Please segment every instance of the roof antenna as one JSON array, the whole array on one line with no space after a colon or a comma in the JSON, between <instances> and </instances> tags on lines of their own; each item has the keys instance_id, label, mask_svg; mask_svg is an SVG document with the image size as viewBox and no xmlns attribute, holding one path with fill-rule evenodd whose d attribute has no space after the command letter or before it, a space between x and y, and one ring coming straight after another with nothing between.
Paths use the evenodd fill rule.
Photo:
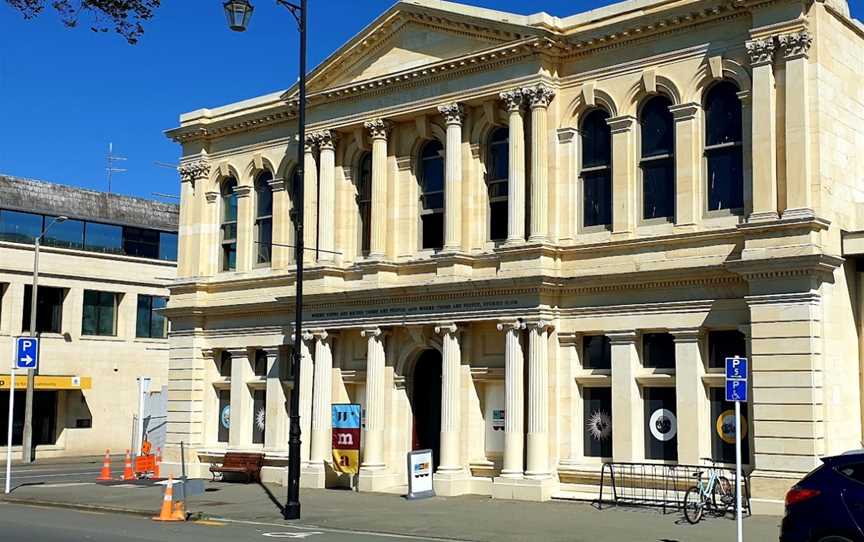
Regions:
<instances>
[{"instance_id":1,"label":"roof antenna","mask_svg":"<svg viewBox=\"0 0 864 542\"><path fill-rule=\"evenodd\" d=\"M127 169L114 167L115 162L126 161L126 157L115 155L113 152L113 143L109 143L109 148L107 156L107 175L108 193L112 193L112 173L118 173L127 172Z\"/></svg>"}]
</instances>

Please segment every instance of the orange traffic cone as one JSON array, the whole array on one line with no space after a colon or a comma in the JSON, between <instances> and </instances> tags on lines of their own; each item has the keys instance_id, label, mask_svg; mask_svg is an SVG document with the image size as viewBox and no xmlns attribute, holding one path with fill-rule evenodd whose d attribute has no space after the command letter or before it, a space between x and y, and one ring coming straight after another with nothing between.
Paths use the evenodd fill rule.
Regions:
<instances>
[{"instance_id":1,"label":"orange traffic cone","mask_svg":"<svg viewBox=\"0 0 864 542\"><path fill-rule=\"evenodd\" d=\"M125 459L125 463L123 475L122 480L132 480L135 478L134 473L132 467L132 462L130 452L131 451L127 450Z\"/></svg>"},{"instance_id":2,"label":"orange traffic cone","mask_svg":"<svg viewBox=\"0 0 864 542\"><path fill-rule=\"evenodd\" d=\"M173 505L173 478L169 476L164 495L162 505L159 516L151 518L156 521L168 522L185 521L185 512L183 512L183 517L179 518L178 510ZM182 507L182 503L178 503L181 507Z\"/></svg>"},{"instance_id":3,"label":"orange traffic cone","mask_svg":"<svg viewBox=\"0 0 864 542\"><path fill-rule=\"evenodd\" d=\"M155 458L155 465L153 474L153 478L160 479L161 457L161 448L157 448L157 452Z\"/></svg>"},{"instance_id":4,"label":"orange traffic cone","mask_svg":"<svg viewBox=\"0 0 864 542\"><path fill-rule=\"evenodd\" d=\"M111 469L110 462L111 464L110 454L110 450L106 450L101 471L97 481L111 481Z\"/></svg>"},{"instance_id":5,"label":"orange traffic cone","mask_svg":"<svg viewBox=\"0 0 864 542\"><path fill-rule=\"evenodd\" d=\"M186 521L187 517L185 507L185 503L182 501L177 501L174 505L172 517L172 521Z\"/></svg>"}]
</instances>

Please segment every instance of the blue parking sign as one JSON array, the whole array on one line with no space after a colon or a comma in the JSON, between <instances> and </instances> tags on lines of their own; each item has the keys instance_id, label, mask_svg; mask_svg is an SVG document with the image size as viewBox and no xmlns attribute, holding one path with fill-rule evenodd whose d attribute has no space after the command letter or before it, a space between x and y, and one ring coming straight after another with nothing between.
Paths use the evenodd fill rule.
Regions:
<instances>
[{"instance_id":1,"label":"blue parking sign","mask_svg":"<svg viewBox=\"0 0 864 542\"><path fill-rule=\"evenodd\" d=\"M733 402L746 402L748 399L748 388L746 380L726 380L726 401Z\"/></svg>"},{"instance_id":2,"label":"blue parking sign","mask_svg":"<svg viewBox=\"0 0 864 542\"><path fill-rule=\"evenodd\" d=\"M38 339L31 337L18 337L16 340L16 346L15 369L38 369Z\"/></svg>"},{"instance_id":3,"label":"blue parking sign","mask_svg":"<svg viewBox=\"0 0 864 542\"><path fill-rule=\"evenodd\" d=\"M746 380L748 377L748 361L746 358L736 357L725 357L726 379L737 380Z\"/></svg>"}]
</instances>

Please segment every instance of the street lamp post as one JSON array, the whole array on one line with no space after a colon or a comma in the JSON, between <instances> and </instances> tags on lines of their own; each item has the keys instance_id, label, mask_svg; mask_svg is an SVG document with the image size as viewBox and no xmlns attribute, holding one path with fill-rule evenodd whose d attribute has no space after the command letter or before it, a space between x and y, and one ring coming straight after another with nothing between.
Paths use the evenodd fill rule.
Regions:
<instances>
[{"instance_id":1,"label":"street lamp post","mask_svg":"<svg viewBox=\"0 0 864 542\"><path fill-rule=\"evenodd\" d=\"M35 369L27 369L27 380L25 406L25 418L22 447L22 459L24 463L31 463L34 459L33 455L32 436L33 402L35 383ZM52 226L67 220L66 216L58 216L46 226L35 240L34 247L34 261L30 308L29 331L30 337L36 337L36 324L39 259L41 240Z\"/></svg>"},{"instance_id":2,"label":"street lamp post","mask_svg":"<svg viewBox=\"0 0 864 542\"><path fill-rule=\"evenodd\" d=\"M297 21L300 41L299 50L299 86L298 127L299 134L296 184L294 188L295 240L296 277L294 346L292 354L292 372L294 383L292 390L290 407L289 454L287 501L283 509L283 516L285 520L300 519L299 485L300 481L300 450L301 442L299 394L301 362L302 320L303 301L304 241L304 150L306 126L306 65L307 25L307 0L299 0L297 4L286 0L275 0L278 4L288 9ZM235 31L242 32L246 29L254 9L249 0L229 0L223 3L230 28Z\"/></svg>"}]
</instances>

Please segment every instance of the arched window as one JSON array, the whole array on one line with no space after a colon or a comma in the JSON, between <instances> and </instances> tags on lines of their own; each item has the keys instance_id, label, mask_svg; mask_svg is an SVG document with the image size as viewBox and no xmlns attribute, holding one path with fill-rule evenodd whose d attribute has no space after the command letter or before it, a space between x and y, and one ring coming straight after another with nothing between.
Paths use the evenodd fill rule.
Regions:
<instances>
[{"instance_id":1,"label":"arched window","mask_svg":"<svg viewBox=\"0 0 864 542\"><path fill-rule=\"evenodd\" d=\"M359 226L361 252L364 256L369 254L371 243L371 216L372 194L372 157L371 153L365 153L360 160L357 175L357 203L360 221Z\"/></svg>"},{"instance_id":2,"label":"arched window","mask_svg":"<svg viewBox=\"0 0 864 542\"><path fill-rule=\"evenodd\" d=\"M421 236L422 234L421 246L425 249L442 249L444 242L444 203L445 199L444 184L444 150L442 144L435 139L425 144L421 151L419 163L420 200Z\"/></svg>"},{"instance_id":3,"label":"arched window","mask_svg":"<svg viewBox=\"0 0 864 542\"><path fill-rule=\"evenodd\" d=\"M674 130L674 122L672 114L669 109L671 102L663 96L657 96L648 100L643 107L640 120L641 130L641 155L643 220L662 218L674 222L675 202Z\"/></svg>"},{"instance_id":4,"label":"arched window","mask_svg":"<svg viewBox=\"0 0 864 542\"><path fill-rule=\"evenodd\" d=\"M720 82L712 87L705 97L705 153L707 165L708 210L731 209L739 209L743 207L743 156L742 105L737 95L738 89L732 82Z\"/></svg>"},{"instance_id":5,"label":"arched window","mask_svg":"<svg viewBox=\"0 0 864 542\"><path fill-rule=\"evenodd\" d=\"M509 169L509 130L506 126L495 129L490 135L488 146L487 173L487 181L490 219L489 224L489 231L490 239L494 241L505 240L508 234L508 191Z\"/></svg>"},{"instance_id":6,"label":"arched window","mask_svg":"<svg viewBox=\"0 0 864 542\"><path fill-rule=\"evenodd\" d=\"M221 189L221 203L222 207L221 226L221 269L224 271L232 271L236 269L237 238L237 196L236 192L237 184L235 178L229 177L222 182Z\"/></svg>"},{"instance_id":7,"label":"arched window","mask_svg":"<svg viewBox=\"0 0 864 542\"><path fill-rule=\"evenodd\" d=\"M581 169L583 208L583 227L612 226L612 180L611 157L611 129L607 122L609 114L601 109L594 109L585 115L581 129Z\"/></svg>"},{"instance_id":8,"label":"arched window","mask_svg":"<svg viewBox=\"0 0 864 542\"><path fill-rule=\"evenodd\" d=\"M274 179L269 171L265 170L258 175L255 182L256 207L255 224L256 264L269 264L272 259L273 208L273 198L272 189L269 183Z\"/></svg>"}]
</instances>

